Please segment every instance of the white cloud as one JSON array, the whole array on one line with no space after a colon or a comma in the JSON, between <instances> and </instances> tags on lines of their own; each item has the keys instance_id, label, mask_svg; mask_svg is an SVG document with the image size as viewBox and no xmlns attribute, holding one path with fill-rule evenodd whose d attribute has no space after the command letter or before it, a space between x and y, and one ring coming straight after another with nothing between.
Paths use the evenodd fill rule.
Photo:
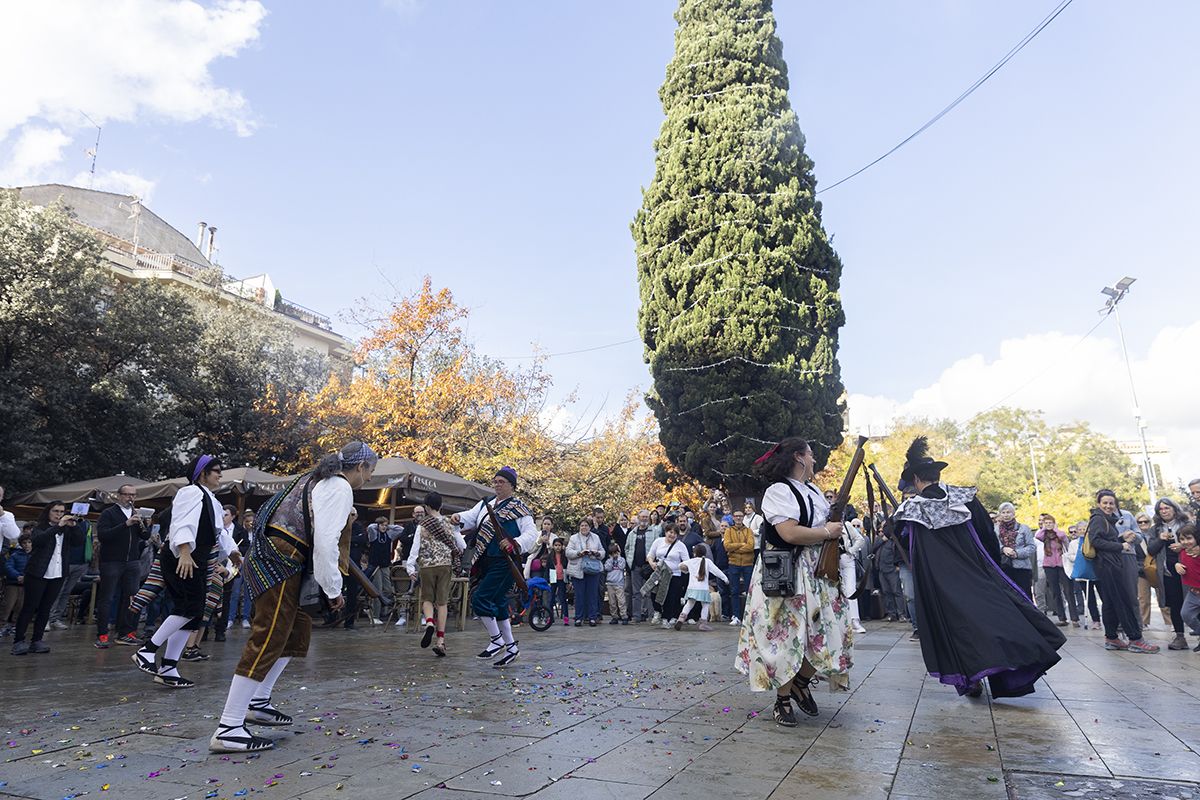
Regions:
<instances>
[{"instance_id":1,"label":"white cloud","mask_svg":"<svg viewBox=\"0 0 1200 800\"><path fill-rule=\"evenodd\" d=\"M215 59L234 56L257 39L266 10L258 0L222 0L208 7L189 0L117 0L101 3L85 0L30 0L0 5L0 75L5 76L0 107L0 173L8 184L40 180L50 164L44 161L23 169L17 152L31 132L53 126L64 136L79 137L81 151L91 144L92 130L84 113L100 124L156 119L183 122L209 121L232 129L239 135L251 135L256 124L246 99L239 91L218 85L209 70Z\"/></svg>"},{"instance_id":2,"label":"white cloud","mask_svg":"<svg viewBox=\"0 0 1200 800\"><path fill-rule=\"evenodd\" d=\"M122 194L134 195L143 201L150 201L156 185L155 181L134 173L111 170L101 170L96 174L91 188ZM71 181L72 185L87 186L91 177L87 171L76 174Z\"/></svg>"},{"instance_id":3,"label":"white cloud","mask_svg":"<svg viewBox=\"0 0 1200 800\"><path fill-rule=\"evenodd\" d=\"M13 184L31 179L36 180L62 159L63 151L71 142L71 137L60 129L35 126L27 126L16 136L9 156L6 162L0 164L0 185Z\"/></svg>"},{"instance_id":4,"label":"white cloud","mask_svg":"<svg viewBox=\"0 0 1200 800\"><path fill-rule=\"evenodd\" d=\"M959 360L945 369L935 382L904 397L852 394L849 398L851 432L886 431L897 418L914 417L947 418L964 421L992 406L1003 405L1043 411L1051 424L1085 420L1097 431L1120 441L1136 437L1127 376L1117 340L1095 335L1080 342L1078 337L1050 331L1001 342L998 357L990 361L978 354ZM1171 449L1172 479L1200 476L1200 430L1194 398L1200 395L1200 372L1192 367L1192 354L1200 350L1200 321L1183 327L1161 328L1145 354L1131 353L1133 374L1137 382L1138 398L1150 438Z\"/></svg>"}]
</instances>

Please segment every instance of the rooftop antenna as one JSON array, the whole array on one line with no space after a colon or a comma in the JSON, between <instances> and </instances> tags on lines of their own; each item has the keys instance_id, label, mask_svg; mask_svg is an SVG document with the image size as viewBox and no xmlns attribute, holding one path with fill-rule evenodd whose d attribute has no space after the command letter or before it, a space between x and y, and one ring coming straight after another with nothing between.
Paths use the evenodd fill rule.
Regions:
<instances>
[{"instance_id":1,"label":"rooftop antenna","mask_svg":"<svg viewBox=\"0 0 1200 800\"><path fill-rule=\"evenodd\" d=\"M91 157L91 165L89 177L89 189L94 188L94 180L96 167L96 163L102 128L84 112L78 112L90 123L96 127L97 132L96 141L92 148L85 150L85 153Z\"/></svg>"},{"instance_id":2,"label":"rooftop antenna","mask_svg":"<svg viewBox=\"0 0 1200 800\"><path fill-rule=\"evenodd\" d=\"M122 202L118 204L118 207L129 212L129 219L133 220L134 224L133 243L133 255L135 267L137 263L140 215L142 210L142 204L140 198L132 195L129 203Z\"/></svg>"}]
</instances>

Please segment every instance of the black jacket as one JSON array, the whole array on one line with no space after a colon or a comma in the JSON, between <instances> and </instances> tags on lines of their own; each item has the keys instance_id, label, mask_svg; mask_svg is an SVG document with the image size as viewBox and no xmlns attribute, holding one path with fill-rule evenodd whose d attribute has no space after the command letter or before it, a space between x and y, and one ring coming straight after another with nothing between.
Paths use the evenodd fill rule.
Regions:
<instances>
[{"instance_id":1,"label":"black jacket","mask_svg":"<svg viewBox=\"0 0 1200 800\"><path fill-rule=\"evenodd\" d=\"M99 517L97 528L100 545L100 563L106 563L136 561L140 558L145 541L149 539L149 527L145 525L127 525L127 518L122 508L115 504L105 509Z\"/></svg>"},{"instance_id":2,"label":"black jacket","mask_svg":"<svg viewBox=\"0 0 1200 800\"><path fill-rule=\"evenodd\" d=\"M62 551L63 573L65 577L69 564L68 555L71 547L80 546L84 543L85 529L78 523L72 527L47 526L35 529L32 535L32 548L25 573L26 577L44 577L55 548L57 536L63 534Z\"/></svg>"}]
</instances>

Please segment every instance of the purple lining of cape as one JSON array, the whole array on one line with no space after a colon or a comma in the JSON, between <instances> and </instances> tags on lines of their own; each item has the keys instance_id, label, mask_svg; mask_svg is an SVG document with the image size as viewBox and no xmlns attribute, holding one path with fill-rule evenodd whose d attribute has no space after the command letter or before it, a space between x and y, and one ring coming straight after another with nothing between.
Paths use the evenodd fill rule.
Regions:
<instances>
[{"instance_id":1,"label":"purple lining of cape","mask_svg":"<svg viewBox=\"0 0 1200 800\"><path fill-rule=\"evenodd\" d=\"M1037 666L1009 667L1002 666L987 668L969 677L960 673L946 675L930 672L930 676L938 679L941 683L954 686L962 695L973 684L985 678L996 677L1002 688L1007 690L1018 687L1031 687L1044 672ZM966 524L978 549L992 567L1016 593L1023 600L1032 604L1032 600L1007 576L983 546L971 520L967 520ZM916 537L912 522L908 523L910 562L914 557L914 550Z\"/></svg>"}]
</instances>

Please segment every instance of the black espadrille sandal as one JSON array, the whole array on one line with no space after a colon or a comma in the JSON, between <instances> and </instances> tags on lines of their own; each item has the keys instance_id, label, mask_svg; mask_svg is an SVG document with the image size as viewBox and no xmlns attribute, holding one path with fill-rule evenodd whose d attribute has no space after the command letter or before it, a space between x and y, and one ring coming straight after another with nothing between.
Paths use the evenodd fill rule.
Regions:
<instances>
[{"instance_id":1,"label":"black espadrille sandal","mask_svg":"<svg viewBox=\"0 0 1200 800\"><path fill-rule=\"evenodd\" d=\"M486 659L495 657L504 647L502 636L498 634L495 636L491 637L489 646L477 654L477 658Z\"/></svg>"},{"instance_id":2,"label":"black espadrille sandal","mask_svg":"<svg viewBox=\"0 0 1200 800\"><path fill-rule=\"evenodd\" d=\"M272 705L271 698L261 700L257 699L251 701L248 710L246 719L250 722L270 726L285 726L293 723L293 718L281 712Z\"/></svg>"},{"instance_id":3,"label":"black espadrille sandal","mask_svg":"<svg viewBox=\"0 0 1200 800\"><path fill-rule=\"evenodd\" d=\"M210 752L217 753L236 753L266 750L274 747L273 740L251 734L244 726L229 726L219 724L217 730L210 739Z\"/></svg>"}]
</instances>

